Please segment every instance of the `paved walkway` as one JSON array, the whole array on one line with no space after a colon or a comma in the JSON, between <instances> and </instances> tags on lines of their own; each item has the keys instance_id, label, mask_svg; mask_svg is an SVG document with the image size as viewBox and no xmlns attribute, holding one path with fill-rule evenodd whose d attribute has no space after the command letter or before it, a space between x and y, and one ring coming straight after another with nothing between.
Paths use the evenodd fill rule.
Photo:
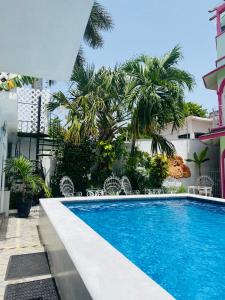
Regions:
<instances>
[{"instance_id":1,"label":"paved walkway","mask_svg":"<svg viewBox=\"0 0 225 300\"><path fill-rule=\"evenodd\" d=\"M4 293L6 285L9 284L19 283L34 280L49 278L51 276L41 276L23 279L6 281L4 280L9 259L11 255L25 254L32 253L40 252L44 251L44 250L40 242L37 228L39 215L38 208L33 208L30 215L28 219L20 219L12 216L4 220L0 228L0 300L4 299Z\"/></svg>"}]
</instances>

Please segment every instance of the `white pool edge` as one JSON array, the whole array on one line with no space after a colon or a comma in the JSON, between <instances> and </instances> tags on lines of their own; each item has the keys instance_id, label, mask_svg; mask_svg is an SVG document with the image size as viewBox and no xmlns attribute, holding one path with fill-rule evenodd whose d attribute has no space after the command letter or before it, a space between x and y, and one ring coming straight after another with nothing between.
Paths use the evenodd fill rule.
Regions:
<instances>
[{"instance_id":1,"label":"white pool edge","mask_svg":"<svg viewBox=\"0 0 225 300\"><path fill-rule=\"evenodd\" d=\"M68 208L64 206L61 202L69 201L73 202L78 201L108 201L118 199L118 196L103 196L101 197L83 197L56 199L40 199L40 211L39 226L40 236L49 258L51 270L62 298L66 300L82 299L111 300L118 299L122 300L151 299L175 299L123 255L84 222L73 214ZM119 198L124 200L133 199L137 200L163 198L189 198L197 200L204 200L216 202L225 203L224 199L205 197L187 194L168 195L145 195L119 196Z\"/></svg>"}]
</instances>

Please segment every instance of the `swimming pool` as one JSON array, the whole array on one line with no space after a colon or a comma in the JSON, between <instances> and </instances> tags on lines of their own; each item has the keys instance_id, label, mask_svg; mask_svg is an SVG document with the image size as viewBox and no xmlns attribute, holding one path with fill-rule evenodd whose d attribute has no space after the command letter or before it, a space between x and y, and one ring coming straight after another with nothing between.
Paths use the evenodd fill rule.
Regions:
<instances>
[{"instance_id":1,"label":"swimming pool","mask_svg":"<svg viewBox=\"0 0 225 300\"><path fill-rule=\"evenodd\" d=\"M149 276L164 288L177 299L224 299L225 289L225 205L199 201L195 201L191 199L177 198L168 200L164 199L153 200L143 199L128 201L111 201L80 203L70 202L64 203L72 212L86 223L123 254Z\"/></svg>"}]
</instances>

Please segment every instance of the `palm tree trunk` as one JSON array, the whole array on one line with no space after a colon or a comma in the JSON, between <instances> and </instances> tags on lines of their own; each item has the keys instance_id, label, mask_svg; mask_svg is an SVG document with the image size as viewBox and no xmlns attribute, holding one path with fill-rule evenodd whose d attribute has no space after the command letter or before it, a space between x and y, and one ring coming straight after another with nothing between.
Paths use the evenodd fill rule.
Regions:
<instances>
[{"instance_id":1,"label":"palm tree trunk","mask_svg":"<svg viewBox=\"0 0 225 300\"><path fill-rule=\"evenodd\" d=\"M133 133L131 147L131 156L134 156L135 152L136 140L136 135L137 134Z\"/></svg>"},{"instance_id":2,"label":"palm tree trunk","mask_svg":"<svg viewBox=\"0 0 225 300\"><path fill-rule=\"evenodd\" d=\"M132 138L131 151L131 156L134 156L135 152L135 149L138 132L138 125L136 117L135 116L131 125L133 130Z\"/></svg>"},{"instance_id":3,"label":"palm tree trunk","mask_svg":"<svg viewBox=\"0 0 225 300\"><path fill-rule=\"evenodd\" d=\"M199 176L201 176L201 165L198 166L199 170Z\"/></svg>"}]
</instances>

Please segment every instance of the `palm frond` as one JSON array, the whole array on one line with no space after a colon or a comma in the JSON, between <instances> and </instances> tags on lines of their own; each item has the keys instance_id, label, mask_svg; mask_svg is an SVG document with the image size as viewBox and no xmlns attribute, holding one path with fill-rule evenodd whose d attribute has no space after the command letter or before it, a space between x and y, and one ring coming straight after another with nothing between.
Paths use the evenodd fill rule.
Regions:
<instances>
[{"instance_id":1,"label":"palm frond","mask_svg":"<svg viewBox=\"0 0 225 300\"><path fill-rule=\"evenodd\" d=\"M107 31L112 29L113 27L113 23L112 19L110 15L107 11L102 5L95 1L92 10L86 29L84 35L84 41L91 47L95 49L103 46L104 42L102 35L101 36L101 31Z\"/></svg>"},{"instance_id":2,"label":"palm frond","mask_svg":"<svg viewBox=\"0 0 225 300\"><path fill-rule=\"evenodd\" d=\"M8 176L11 183L19 179L25 185L24 189L30 189L36 194L42 190L44 190L47 197L50 197L51 195L50 191L41 177L35 174L34 173L33 167L32 163L23 156L19 156L21 157L7 159L6 162L4 170L7 175ZM26 190L23 191L26 192Z\"/></svg>"},{"instance_id":3,"label":"palm frond","mask_svg":"<svg viewBox=\"0 0 225 300\"><path fill-rule=\"evenodd\" d=\"M178 63L183 57L181 49L182 48L178 45L175 46L175 47L162 58L162 64L165 69L166 69L178 64Z\"/></svg>"},{"instance_id":4,"label":"palm frond","mask_svg":"<svg viewBox=\"0 0 225 300\"><path fill-rule=\"evenodd\" d=\"M165 154L169 157L170 157L174 156L175 152L175 148L173 144L164 137L161 135L155 133L151 135L152 144L151 145L151 150L152 154L155 154L160 153Z\"/></svg>"}]
</instances>

